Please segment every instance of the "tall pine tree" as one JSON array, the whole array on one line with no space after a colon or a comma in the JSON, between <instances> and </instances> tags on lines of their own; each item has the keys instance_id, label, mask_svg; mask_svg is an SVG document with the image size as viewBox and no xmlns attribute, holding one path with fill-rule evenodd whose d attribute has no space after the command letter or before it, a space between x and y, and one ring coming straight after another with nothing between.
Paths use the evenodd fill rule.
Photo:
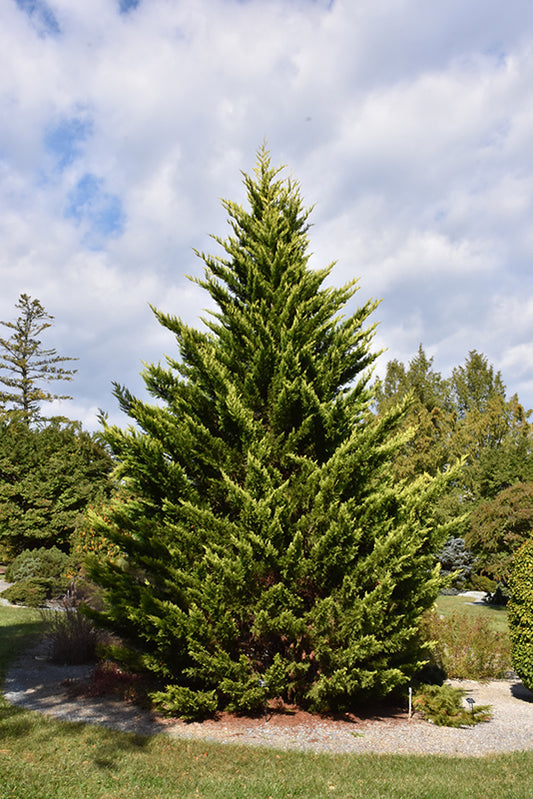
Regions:
<instances>
[{"instance_id":1,"label":"tall pine tree","mask_svg":"<svg viewBox=\"0 0 533 799\"><path fill-rule=\"evenodd\" d=\"M92 561L91 574L103 586L106 606L99 621L128 637L144 654L144 662L170 683L159 699L172 712L191 715L196 710L222 708L252 711L268 696L279 696L313 709L349 709L365 694L385 695L405 683L425 658L417 633L420 616L432 603L440 585L433 554L448 536L432 521L431 506L440 483L424 476L408 486L394 484L388 464L399 441L393 436L399 410L375 421L370 412L372 394L369 385L373 328L366 323L376 304L369 301L348 317L341 313L358 288L355 281L341 288L324 287L331 267L315 271L308 266L308 215L295 182L282 179L264 149L260 150L254 176L243 175L250 209L225 201L232 233L227 239L215 238L224 251L222 257L199 254L206 267L199 282L218 308L206 321L208 332L194 330L175 317L156 310L157 320L176 335L179 356L144 369L144 381L156 404L140 401L122 387L114 387L122 408L135 423L126 430L107 425L104 433L118 461L118 475L126 491L94 524L120 548L120 557L104 562Z\"/></svg>"},{"instance_id":2,"label":"tall pine tree","mask_svg":"<svg viewBox=\"0 0 533 799\"><path fill-rule=\"evenodd\" d=\"M28 425L41 420L40 407L42 402L48 402L58 399L72 399L67 395L53 394L45 388L44 384L54 380L70 381L76 370L65 369L62 364L76 359L71 357L58 355L55 349L42 349L40 337L46 329L50 328L53 317L46 312L39 300L33 299L23 292L15 306L21 312L16 322L0 321L0 323L14 332L8 339L0 337L0 381L9 389L0 391L0 404L10 417L20 418Z\"/></svg>"}]
</instances>

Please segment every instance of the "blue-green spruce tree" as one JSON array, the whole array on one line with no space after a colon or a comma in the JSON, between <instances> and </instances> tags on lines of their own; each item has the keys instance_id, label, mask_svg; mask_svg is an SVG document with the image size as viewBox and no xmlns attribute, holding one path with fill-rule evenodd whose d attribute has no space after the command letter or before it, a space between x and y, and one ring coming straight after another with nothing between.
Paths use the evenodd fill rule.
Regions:
<instances>
[{"instance_id":1,"label":"blue-green spruce tree","mask_svg":"<svg viewBox=\"0 0 533 799\"><path fill-rule=\"evenodd\" d=\"M154 404L137 399L121 386L115 389L120 405L134 423L127 429L106 425L105 435L119 464L118 475L126 492L95 523L120 549L122 555L108 562L92 562L91 574L104 589L105 607L99 620L122 634L143 653L144 662L169 684L158 700L172 712L192 715L195 710L222 708L245 711L260 707L266 693L314 709L351 709L364 695L385 695L404 684L426 658L417 633L420 616L433 602L440 584L434 556L449 534L434 523L430 510L441 483L424 476L406 486L391 481L390 461L401 442L394 434L398 410L375 420L370 411L373 326L366 324L377 303L369 301L347 316L342 313L358 288L355 281L341 288L326 287L331 268L311 269L308 262L308 215L295 182L283 178L262 148L253 175L244 177L249 208L225 201L231 232L227 239L215 238L223 253L219 256L199 254L206 268L198 282L216 305L203 332L157 310L157 320L176 335L178 354L164 365L147 365L143 377Z\"/></svg>"}]
</instances>

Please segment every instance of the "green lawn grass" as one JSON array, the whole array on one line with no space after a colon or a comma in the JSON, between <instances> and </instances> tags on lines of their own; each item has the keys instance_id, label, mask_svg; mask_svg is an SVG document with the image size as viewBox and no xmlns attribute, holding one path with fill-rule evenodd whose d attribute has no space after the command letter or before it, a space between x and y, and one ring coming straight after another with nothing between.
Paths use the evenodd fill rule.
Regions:
<instances>
[{"instance_id":1,"label":"green lawn grass","mask_svg":"<svg viewBox=\"0 0 533 799\"><path fill-rule=\"evenodd\" d=\"M488 619L491 627L494 631L504 632L508 632L507 613L506 606L495 606L487 603L479 604L474 604L474 600L470 597L458 595L439 595L436 605L438 613L444 616L449 616L456 611L463 613L463 612L472 617L482 617Z\"/></svg>"},{"instance_id":2,"label":"green lawn grass","mask_svg":"<svg viewBox=\"0 0 533 799\"><path fill-rule=\"evenodd\" d=\"M341 797L345 799L481 799L494 795L501 799L529 799L533 794L533 752L478 758L453 758L432 756L350 755L320 755L176 740L160 735L150 738L121 733L96 726L55 721L9 705L0 698L0 799L71 799L74 795L88 799L180 799L204 797L211 799L265 799ZM3 669L26 639L39 628L38 615L34 611L0 607L0 656Z\"/></svg>"},{"instance_id":3,"label":"green lawn grass","mask_svg":"<svg viewBox=\"0 0 533 799\"><path fill-rule=\"evenodd\" d=\"M13 660L23 647L27 647L32 637L39 635L43 628L43 624L38 610L12 606L0 606L0 681L3 680L7 666Z\"/></svg>"}]
</instances>

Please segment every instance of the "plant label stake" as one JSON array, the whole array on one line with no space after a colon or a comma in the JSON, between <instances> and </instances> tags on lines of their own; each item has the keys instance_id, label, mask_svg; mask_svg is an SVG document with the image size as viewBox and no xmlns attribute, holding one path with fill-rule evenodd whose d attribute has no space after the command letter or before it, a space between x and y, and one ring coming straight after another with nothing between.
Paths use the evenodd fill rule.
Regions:
<instances>
[{"instance_id":1,"label":"plant label stake","mask_svg":"<svg viewBox=\"0 0 533 799\"><path fill-rule=\"evenodd\" d=\"M267 702L266 691L265 689L264 704L264 708L265 722L268 722L268 715ZM267 684L264 679L260 678L259 681L259 686L262 688L266 689L267 685Z\"/></svg>"}]
</instances>

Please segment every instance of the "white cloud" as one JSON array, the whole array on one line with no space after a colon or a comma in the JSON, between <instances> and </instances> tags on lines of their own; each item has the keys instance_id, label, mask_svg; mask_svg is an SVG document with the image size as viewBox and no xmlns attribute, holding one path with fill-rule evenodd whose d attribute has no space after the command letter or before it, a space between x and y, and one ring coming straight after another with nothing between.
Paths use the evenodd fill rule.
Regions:
<instances>
[{"instance_id":1,"label":"white cloud","mask_svg":"<svg viewBox=\"0 0 533 799\"><path fill-rule=\"evenodd\" d=\"M0 28L0 97L5 114L0 134L1 319L10 319L20 291L36 295L56 318L54 345L80 358L78 375L72 386L80 419L93 418L93 407L114 404L108 389L112 378L138 389L141 360L158 360L174 343L152 318L149 301L194 323L207 298L183 277L203 270L191 247L217 251L208 234L228 231L219 198L244 199L239 170L252 168L255 151L266 135L275 162L286 162L302 186L305 202L316 205L310 237L314 263L322 265L338 258L334 281L361 276L360 302L371 296L384 297L375 319L381 321L377 342L390 348L386 357L411 358L420 342L444 364L456 365L475 347L497 362L509 387L529 392L524 402L533 404L526 353L531 326L520 321L531 287L533 164L530 145L533 126L533 8L523 0L478 3L380 0L317 2L298 0L184 0L144 0L122 15L115 0L48 0L58 31L43 29L43 22L8 1Z\"/></svg>"}]
</instances>

